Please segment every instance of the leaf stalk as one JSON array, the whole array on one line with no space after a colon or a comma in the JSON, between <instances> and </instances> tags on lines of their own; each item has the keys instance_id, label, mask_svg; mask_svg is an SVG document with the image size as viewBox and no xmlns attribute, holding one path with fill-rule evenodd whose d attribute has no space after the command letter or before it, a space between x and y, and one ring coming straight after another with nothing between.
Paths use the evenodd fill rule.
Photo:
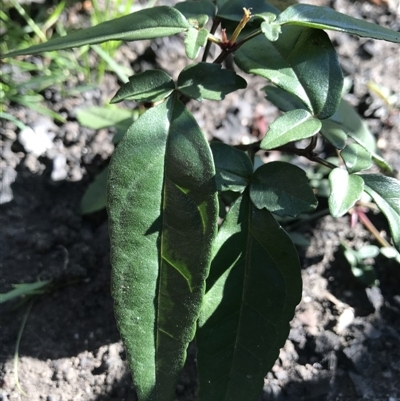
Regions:
<instances>
[{"instance_id":1,"label":"leaf stalk","mask_svg":"<svg viewBox=\"0 0 400 401\"><path fill-rule=\"evenodd\" d=\"M390 248L391 246L386 239L382 237L382 236L377 229L364 212L364 211L359 208L356 208L352 213L356 213L358 217L363 224L365 226L381 245L383 247L388 247Z\"/></svg>"}]
</instances>

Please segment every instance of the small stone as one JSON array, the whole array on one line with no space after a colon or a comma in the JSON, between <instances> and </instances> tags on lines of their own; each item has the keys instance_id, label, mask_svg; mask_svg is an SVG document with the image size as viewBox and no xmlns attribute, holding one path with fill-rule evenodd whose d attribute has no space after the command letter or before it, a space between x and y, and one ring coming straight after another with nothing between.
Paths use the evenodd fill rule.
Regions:
<instances>
[{"instance_id":1,"label":"small stone","mask_svg":"<svg viewBox=\"0 0 400 401\"><path fill-rule=\"evenodd\" d=\"M7 393L3 391L0 395L0 401L8 401L9 399L8 400L8 395Z\"/></svg>"},{"instance_id":2,"label":"small stone","mask_svg":"<svg viewBox=\"0 0 400 401\"><path fill-rule=\"evenodd\" d=\"M8 203L8 202L12 201L13 197L13 194L11 186L12 184L15 180L17 176L16 172L13 168L6 166L3 171L0 183L0 204Z\"/></svg>"},{"instance_id":3,"label":"small stone","mask_svg":"<svg viewBox=\"0 0 400 401\"><path fill-rule=\"evenodd\" d=\"M32 173L39 173L39 172L44 170L44 167L40 162L37 157L33 154L27 154L23 162L23 165Z\"/></svg>"},{"instance_id":4,"label":"small stone","mask_svg":"<svg viewBox=\"0 0 400 401\"><path fill-rule=\"evenodd\" d=\"M336 327L336 332L339 334L343 333L346 328L353 322L355 315L354 309L352 308L346 308L341 314L339 317L337 326Z\"/></svg>"},{"instance_id":5,"label":"small stone","mask_svg":"<svg viewBox=\"0 0 400 401\"><path fill-rule=\"evenodd\" d=\"M69 142L74 142L78 140L79 136L79 129L80 127L78 123L74 121L69 121L64 125L65 135L65 139Z\"/></svg>"},{"instance_id":6,"label":"small stone","mask_svg":"<svg viewBox=\"0 0 400 401\"><path fill-rule=\"evenodd\" d=\"M366 293L368 297L369 300L377 312L378 311L379 311L382 306L384 302L384 299L382 295L381 291L379 287L376 286L371 288L366 288Z\"/></svg>"},{"instance_id":7,"label":"small stone","mask_svg":"<svg viewBox=\"0 0 400 401\"><path fill-rule=\"evenodd\" d=\"M275 377L281 382L286 382L288 379L288 375L286 371L282 369L280 369L275 372L274 373Z\"/></svg>"},{"instance_id":8,"label":"small stone","mask_svg":"<svg viewBox=\"0 0 400 401\"><path fill-rule=\"evenodd\" d=\"M46 119L41 119L33 128L28 126L21 130L18 135L18 139L21 144L24 148L27 153L30 153L36 156L40 156L44 154L47 150L53 148L53 142L54 134L51 133L49 129L50 127Z\"/></svg>"},{"instance_id":9,"label":"small stone","mask_svg":"<svg viewBox=\"0 0 400 401\"><path fill-rule=\"evenodd\" d=\"M53 158L53 169L51 175L51 179L54 181L58 181L65 180L67 176L67 169L66 158L63 154L59 154Z\"/></svg>"},{"instance_id":10,"label":"small stone","mask_svg":"<svg viewBox=\"0 0 400 401\"><path fill-rule=\"evenodd\" d=\"M82 180L83 174L79 167L73 167L70 172L69 177L72 182L76 182Z\"/></svg>"},{"instance_id":11,"label":"small stone","mask_svg":"<svg viewBox=\"0 0 400 401\"><path fill-rule=\"evenodd\" d=\"M312 373L306 366L302 365L297 365L295 368L296 371L301 379L305 381L310 381L312 378Z\"/></svg>"},{"instance_id":12,"label":"small stone","mask_svg":"<svg viewBox=\"0 0 400 401\"><path fill-rule=\"evenodd\" d=\"M280 354L280 360L291 361L297 361L299 357L293 343L288 338L285 343L284 347L281 349Z\"/></svg>"},{"instance_id":13,"label":"small stone","mask_svg":"<svg viewBox=\"0 0 400 401\"><path fill-rule=\"evenodd\" d=\"M264 396L263 394L264 399L275 399L279 397L282 391L281 387L279 386L278 381L275 379L267 383L264 387L263 392L264 390Z\"/></svg>"},{"instance_id":14,"label":"small stone","mask_svg":"<svg viewBox=\"0 0 400 401\"><path fill-rule=\"evenodd\" d=\"M317 362L314 362L316 363L312 363L314 364L312 365L314 369L318 370L322 370L323 368L321 364Z\"/></svg>"}]
</instances>

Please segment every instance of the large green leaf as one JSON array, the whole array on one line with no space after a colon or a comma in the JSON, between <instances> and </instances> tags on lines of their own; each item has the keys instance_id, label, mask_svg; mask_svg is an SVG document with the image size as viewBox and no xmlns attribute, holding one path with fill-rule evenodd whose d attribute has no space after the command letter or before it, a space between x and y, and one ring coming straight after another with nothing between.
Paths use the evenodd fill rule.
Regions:
<instances>
[{"instance_id":1,"label":"large green leaf","mask_svg":"<svg viewBox=\"0 0 400 401\"><path fill-rule=\"evenodd\" d=\"M302 101L296 96L278 87L272 85L268 85L263 88L266 94L266 98L282 111L286 112L291 110L298 109L306 109L306 107Z\"/></svg>"},{"instance_id":2,"label":"large green leaf","mask_svg":"<svg viewBox=\"0 0 400 401\"><path fill-rule=\"evenodd\" d=\"M264 208L281 216L289 215L295 217L302 213L309 212L315 209L317 205L317 200L309 183L305 172L300 168L289 163L277 161L265 164L259 167L254 173L250 188L250 198L258 209Z\"/></svg>"},{"instance_id":3,"label":"large green leaf","mask_svg":"<svg viewBox=\"0 0 400 401\"><path fill-rule=\"evenodd\" d=\"M371 154L362 146L356 143L353 143L348 145L341 151L340 155L344 161L347 169L351 173L355 173L360 171L369 169L372 165L372 161Z\"/></svg>"},{"instance_id":4,"label":"large green leaf","mask_svg":"<svg viewBox=\"0 0 400 401\"><path fill-rule=\"evenodd\" d=\"M155 69L153 70L149 70L129 77L129 82L122 85L110 102L111 103L115 103L120 102L126 99L145 102L155 102L163 99L171 94L175 88L174 80L166 73L160 70Z\"/></svg>"},{"instance_id":5,"label":"large green leaf","mask_svg":"<svg viewBox=\"0 0 400 401\"><path fill-rule=\"evenodd\" d=\"M289 323L293 316L295 307L301 298L302 287L299 263L297 253L289 237L266 209L258 210L251 204L247 191L232 206L218 234L215 244L213 261L207 283L207 288L199 321L199 328L196 334L196 342L198 349L199 401L255 401L262 392L264 377L273 365L287 337L289 330Z\"/></svg>"},{"instance_id":6,"label":"large green leaf","mask_svg":"<svg viewBox=\"0 0 400 401\"><path fill-rule=\"evenodd\" d=\"M394 42L400 42L400 33L381 26L340 13L328 7L323 7L306 4L297 4L287 8L278 17L277 22L281 24L293 24L322 29L327 29L344 32L364 37L367 37Z\"/></svg>"},{"instance_id":7,"label":"large green leaf","mask_svg":"<svg viewBox=\"0 0 400 401\"><path fill-rule=\"evenodd\" d=\"M232 0L216 0L215 3L216 4L218 8L220 8L226 3Z\"/></svg>"},{"instance_id":8,"label":"large green leaf","mask_svg":"<svg viewBox=\"0 0 400 401\"><path fill-rule=\"evenodd\" d=\"M192 0L190 1L185 1L177 3L174 7L180 11L186 18L195 18L201 15L205 15L212 18L216 15L216 6L212 1L208 0Z\"/></svg>"},{"instance_id":9,"label":"large green leaf","mask_svg":"<svg viewBox=\"0 0 400 401\"><path fill-rule=\"evenodd\" d=\"M65 36L50 39L48 42L20 50L12 51L1 57L8 57L21 55L36 54L48 51L60 50L87 45L102 43L107 41L116 40L130 41L141 40L173 35L188 29L190 25L186 18L177 10L172 7L160 6L141 10L119 18L104 22L93 27L78 30L71 32Z\"/></svg>"},{"instance_id":10,"label":"large green leaf","mask_svg":"<svg viewBox=\"0 0 400 401\"><path fill-rule=\"evenodd\" d=\"M267 12L278 14L279 10L266 2L267 1L253 0L228 0L230 1L225 1L223 5L218 9L217 16L224 19L235 21L240 21L243 17L243 8L251 9L252 14L259 14Z\"/></svg>"},{"instance_id":11,"label":"large green leaf","mask_svg":"<svg viewBox=\"0 0 400 401\"><path fill-rule=\"evenodd\" d=\"M296 141L310 137L318 133L321 127L321 121L315 118L307 111L303 109L299 109L293 110L287 112L272 123L269 128L260 145L261 149L268 150L284 145L290 142Z\"/></svg>"},{"instance_id":12,"label":"large green leaf","mask_svg":"<svg viewBox=\"0 0 400 401\"><path fill-rule=\"evenodd\" d=\"M249 158L246 153L221 142L213 142L210 146L212 151L216 170L216 179L218 191L226 191L243 192L249 183L253 172L253 166Z\"/></svg>"},{"instance_id":13,"label":"large green leaf","mask_svg":"<svg viewBox=\"0 0 400 401\"><path fill-rule=\"evenodd\" d=\"M374 201L387 218L390 228L395 247L400 251L400 182L394 178L384 176L375 174L363 174L361 176L365 184L364 190L372 197Z\"/></svg>"},{"instance_id":14,"label":"large green leaf","mask_svg":"<svg viewBox=\"0 0 400 401\"><path fill-rule=\"evenodd\" d=\"M216 231L217 211L217 200L214 176L215 172L210 149L203 134L194 119L181 102L173 96L165 102L149 110L134 123L117 148L111 161L108 186L108 210L110 225L112 276L112 292L117 323L127 351L128 361L133 373L134 381L140 401L169 401L174 399L175 387L186 358L186 350L189 342L193 339L208 272L211 254L211 245Z\"/></svg>"},{"instance_id":15,"label":"large green leaf","mask_svg":"<svg viewBox=\"0 0 400 401\"><path fill-rule=\"evenodd\" d=\"M312 114L316 117L322 119L327 118L334 114L340 102L343 79L341 70L336 53L327 35L324 31L296 26L283 27L279 40L273 42L269 41L265 36L261 35L245 43L235 54L235 62L243 71L265 77L279 87L295 95L302 100Z\"/></svg>"},{"instance_id":16,"label":"large green leaf","mask_svg":"<svg viewBox=\"0 0 400 401\"><path fill-rule=\"evenodd\" d=\"M345 214L355 203L361 197L364 187L364 181L359 175L349 174L346 170L339 168L334 168L329 175L329 181L331 192L328 201L330 212L333 217L339 217Z\"/></svg>"},{"instance_id":17,"label":"large green leaf","mask_svg":"<svg viewBox=\"0 0 400 401\"><path fill-rule=\"evenodd\" d=\"M235 73L234 71L222 68L221 64L213 64L202 62L187 66L179 75L177 85L180 92L189 97L200 101L204 98L212 100L222 100L228 94L236 90L245 88L247 84L245 80Z\"/></svg>"}]
</instances>

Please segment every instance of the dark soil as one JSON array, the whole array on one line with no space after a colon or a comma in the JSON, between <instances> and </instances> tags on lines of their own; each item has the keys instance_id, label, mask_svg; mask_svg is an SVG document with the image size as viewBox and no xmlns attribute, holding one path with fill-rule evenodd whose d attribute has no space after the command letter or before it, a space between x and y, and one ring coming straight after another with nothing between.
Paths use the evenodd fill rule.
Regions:
<instances>
[{"instance_id":1,"label":"dark soil","mask_svg":"<svg viewBox=\"0 0 400 401\"><path fill-rule=\"evenodd\" d=\"M19 136L20 131L12 122L1 121L2 171L0 228L1 250L1 293L9 291L13 284L50 280L49 292L37 297L30 310L20 344L18 372L19 382L27 397L18 389L15 381L13 359L18 333L30 303L11 302L1 305L1 400L89 401L136 400L130 373L125 362L125 355L114 320L110 290L109 243L105 210L83 217L79 212L80 202L86 189L97 173L106 165L113 150L113 131L103 129L96 131L79 126L76 120L76 108L85 106L105 104L117 90L117 79L107 74L98 88L82 95L63 99L57 86L46 93L48 107L63 113L67 120L66 124L56 124L47 118L14 104L8 111L29 126L43 131L52 141L53 147L39 156L26 150ZM367 288L354 278L340 248L340 240L358 248L364 244L375 244L373 237L359 223L351 229L348 215L336 220L328 216L312 223L305 223L297 230L310 240L310 246L298 249L302 259L304 287L303 299L291 324L290 335L273 369L266 375L262 400L396 401L400 399L400 265L381 256L372 261L380 285ZM398 46L389 43L356 38L341 34L332 34L345 73L352 81L348 99L367 120L382 153L395 169L398 178L400 169L399 104L389 107L366 86L369 80L398 94L400 87L400 59ZM220 104L208 102L188 104L208 136L232 143L253 141L261 120L268 125L278 114L257 91L266 83L259 79L250 80L248 89L230 95ZM170 38L122 46L115 59L139 71L158 65L176 76L186 62L181 51L180 37ZM337 0L311 2L329 5L349 15L365 18L396 30L400 27L398 2L373 1L369 2ZM195 348L190 347L188 362L177 389L176 401L196 401ZM369 214L381 232L388 233L387 224L381 215ZM66 162L57 167L57 161L63 158Z\"/></svg>"}]
</instances>

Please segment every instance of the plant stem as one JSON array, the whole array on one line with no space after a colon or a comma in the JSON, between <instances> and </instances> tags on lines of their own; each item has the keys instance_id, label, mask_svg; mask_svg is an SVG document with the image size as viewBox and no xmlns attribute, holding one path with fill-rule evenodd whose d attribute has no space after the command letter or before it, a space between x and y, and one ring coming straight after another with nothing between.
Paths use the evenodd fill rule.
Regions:
<instances>
[{"instance_id":1,"label":"plant stem","mask_svg":"<svg viewBox=\"0 0 400 401\"><path fill-rule=\"evenodd\" d=\"M329 207L325 209L321 210L312 214L302 217L299 220L292 224L288 224L288 227L289 231L293 231L305 223L308 223L314 220L316 220L330 214Z\"/></svg>"},{"instance_id":2,"label":"plant stem","mask_svg":"<svg viewBox=\"0 0 400 401\"><path fill-rule=\"evenodd\" d=\"M235 43L242 30L243 30L248 22L251 18L251 13L249 9L243 8L244 14L243 18L242 18L231 37L229 41L229 44L232 45Z\"/></svg>"},{"instance_id":3,"label":"plant stem","mask_svg":"<svg viewBox=\"0 0 400 401\"><path fill-rule=\"evenodd\" d=\"M391 245L384 239L376 228L367 216L362 210L358 209L357 210L356 212L360 220L364 225L376 239L382 246L383 247L391 247Z\"/></svg>"},{"instance_id":4,"label":"plant stem","mask_svg":"<svg viewBox=\"0 0 400 401\"><path fill-rule=\"evenodd\" d=\"M30 302L23 317L23 319L18 333L17 338L14 356L14 376L17 388L24 396L28 397L28 396L24 391L21 386L19 380L18 370L19 352L20 343L25 326L32 307L35 300L35 298L33 298Z\"/></svg>"},{"instance_id":5,"label":"plant stem","mask_svg":"<svg viewBox=\"0 0 400 401\"><path fill-rule=\"evenodd\" d=\"M245 37L241 40L231 45L228 43L226 46L219 55L213 62L214 63L219 64L223 62L228 56L230 54L238 50L243 44L262 33L261 29L258 29Z\"/></svg>"},{"instance_id":6,"label":"plant stem","mask_svg":"<svg viewBox=\"0 0 400 401\"><path fill-rule=\"evenodd\" d=\"M263 33L261 29L257 29L257 30L253 32L246 36L238 42L235 44L240 47L241 46L248 41L257 36Z\"/></svg>"},{"instance_id":7,"label":"plant stem","mask_svg":"<svg viewBox=\"0 0 400 401\"><path fill-rule=\"evenodd\" d=\"M12 5L25 20L26 22L32 30L39 38L42 42L46 42L47 39L46 36L41 30L35 22L30 17L22 6L15 0L11 0Z\"/></svg>"},{"instance_id":8,"label":"plant stem","mask_svg":"<svg viewBox=\"0 0 400 401\"><path fill-rule=\"evenodd\" d=\"M317 139L318 139L316 135L314 135L311 139L310 143L309 144L305 149L307 151L312 152L316 147L317 143Z\"/></svg>"},{"instance_id":9,"label":"plant stem","mask_svg":"<svg viewBox=\"0 0 400 401\"><path fill-rule=\"evenodd\" d=\"M304 149L300 149L290 145L284 145L277 148L270 150L275 150L289 153L304 157L312 161L316 162L329 168L334 169L339 167L332 163L331 163L315 154L312 149L313 141ZM233 146L240 150L248 151L250 149L255 152L262 149L260 149L260 145L261 141L257 141L248 145L239 145Z\"/></svg>"},{"instance_id":10,"label":"plant stem","mask_svg":"<svg viewBox=\"0 0 400 401\"><path fill-rule=\"evenodd\" d=\"M220 18L216 17L217 18L214 18L212 26L210 30L210 34L213 35L207 39L209 39L206 44L202 58L202 62L205 62L208 56L211 45L212 42L216 43L211 39L216 31L221 21Z\"/></svg>"},{"instance_id":11,"label":"plant stem","mask_svg":"<svg viewBox=\"0 0 400 401\"><path fill-rule=\"evenodd\" d=\"M213 63L219 64L223 62L229 54L234 52L240 48L246 42L256 36L262 33L261 29L258 29L237 42L236 42L240 34L250 20L251 18L251 13L250 9L243 8L244 13L243 17L237 26L230 39L227 42L224 38L220 46L223 49L219 56L215 59Z\"/></svg>"},{"instance_id":12,"label":"plant stem","mask_svg":"<svg viewBox=\"0 0 400 401\"><path fill-rule=\"evenodd\" d=\"M334 169L338 167L332 163L331 163L320 157L312 151L313 142L311 142L309 146L307 148L303 149L299 149L293 146L288 145L284 145L278 148L274 149L275 150L285 151L291 153L304 157L312 161L316 162L325 166L331 169Z\"/></svg>"}]
</instances>

